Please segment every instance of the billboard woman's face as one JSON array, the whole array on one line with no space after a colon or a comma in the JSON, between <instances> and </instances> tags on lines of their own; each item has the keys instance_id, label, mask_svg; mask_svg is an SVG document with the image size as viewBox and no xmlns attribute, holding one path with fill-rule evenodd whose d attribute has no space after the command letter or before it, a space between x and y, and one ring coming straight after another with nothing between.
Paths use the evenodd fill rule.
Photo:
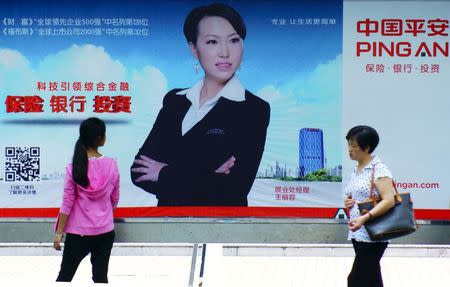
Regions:
<instances>
[{"instance_id":1,"label":"billboard woman's face","mask_svg":"<svg viewBox=\"0 0 450 287\"><path fill-rule=\"evenodd\" d=\"M205 17L200 21L198 29L198 37L195 46L191 44L191 49L193 54L199 61L205 72L205 77L209 79L216 80L221 83L225 83L229 79L230 79L238 68L241 62L243 53L243 41L239 35L228 21L220 17L212 16L210 17Z\"/></svg>"}]
</instances>

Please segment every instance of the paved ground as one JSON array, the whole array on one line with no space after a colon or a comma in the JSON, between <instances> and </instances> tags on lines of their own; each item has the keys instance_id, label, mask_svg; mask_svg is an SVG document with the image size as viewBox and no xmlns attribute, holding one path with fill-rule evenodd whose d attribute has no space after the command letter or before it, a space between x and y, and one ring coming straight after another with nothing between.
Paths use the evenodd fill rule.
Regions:
<instances>
[{"instance_id":1,"label":"paved ground","mask_svg":"<svg viewBox=\"0 0 450 287\"><path fill-rule=\"evenodd\" d=\"M273 286L342 287L346 286L346 277L352 265L351 249L345 245L340 252L330 252L328 247L322 247L323 253L317 246L310 249L303 247L302 251L315 250L315 256L272 256L280 252L286 255L286 250L281 245L274 248L259 247L258 252L244 251L254 256L221 256L221 246L208 245L207 259L203 286ZM188 286L189 275L191 260L191 256L168 256L164 255L154 256L128 256L112 255L110 265L109 278L111 286ZM382 260L382 265L385 287L406 287L424 286L429 287L450 286L450 247L444 247L434 252L423 252L416 248L416 256L406 248L402 255L402 249L394 250L387 254ZM4 250L0 255L0 286L15 286L19 285L36 286L88 286L93 285L90 280L90 267L89 258L85 259L80 266L72 284L61 284L54 283L59 267L61 257L53 255L43 256L5 255ZM121 247L117 247L115 254L120 254ZM12 253L20 254L24 252L16 251ZM194 286L198 286L198 279Z\"/></svg>"}]
</instances>

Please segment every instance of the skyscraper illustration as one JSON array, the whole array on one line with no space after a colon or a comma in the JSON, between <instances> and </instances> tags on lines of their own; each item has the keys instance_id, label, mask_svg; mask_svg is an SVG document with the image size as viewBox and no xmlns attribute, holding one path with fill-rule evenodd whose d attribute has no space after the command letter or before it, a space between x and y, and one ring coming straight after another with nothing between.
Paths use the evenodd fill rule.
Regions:
<instances>
[{"instance_id":1,"label":"skyscraper illustration","mask_svg":"<svg viewBox=\"0 0 450 287\"><path fill-rule=\"evenodd\" d=\"M299 176L304 176L317 170L324 168L324 159L323 136L323 132L321 129L313 128L301 128L299 134Z\"/></svg>"}]
</instances>

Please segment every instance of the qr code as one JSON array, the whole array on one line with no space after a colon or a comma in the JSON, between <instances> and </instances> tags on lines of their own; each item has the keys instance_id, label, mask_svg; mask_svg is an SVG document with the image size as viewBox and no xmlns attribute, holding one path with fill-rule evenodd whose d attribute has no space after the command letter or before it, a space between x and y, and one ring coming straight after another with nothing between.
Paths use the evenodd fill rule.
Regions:
<instances>
[{"instance_id":1,"label":"qr code","mask_svg":"<svg viewBox=\"0 0 450 287\"><path fill-rule=\"evenodd\" d=\"M40 181L40 147L5 147L5 181Z\"/></svg>"}]
</instances>

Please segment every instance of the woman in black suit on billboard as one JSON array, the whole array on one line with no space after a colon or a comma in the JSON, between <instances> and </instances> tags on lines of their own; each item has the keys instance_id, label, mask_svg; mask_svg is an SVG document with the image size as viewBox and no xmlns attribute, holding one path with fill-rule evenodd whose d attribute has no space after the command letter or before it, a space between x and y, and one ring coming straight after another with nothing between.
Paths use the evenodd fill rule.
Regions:
<instances>
[{"instance_id":1,"label":"woman in black suit on billboard","mask_svg":"<svg viewBox=\"0 0 450 287\"><path fill-rule=\"evenodd\" d=\"M162 107L150 133L136 156L131 169L132 183L157 196L159 206L248 206L247 196L254 181L263 152L270 115L270 105L244 88L235 74L241 63L243 52L243 41L246 35L246 29L242 17L232 7L222 4L214 4L195 8L188 15L184 24L184 33L192 53L199 62L205 74L204 78L188 89L175 89L168 92L164 98Z\"/></svg>"}]
</instances>

